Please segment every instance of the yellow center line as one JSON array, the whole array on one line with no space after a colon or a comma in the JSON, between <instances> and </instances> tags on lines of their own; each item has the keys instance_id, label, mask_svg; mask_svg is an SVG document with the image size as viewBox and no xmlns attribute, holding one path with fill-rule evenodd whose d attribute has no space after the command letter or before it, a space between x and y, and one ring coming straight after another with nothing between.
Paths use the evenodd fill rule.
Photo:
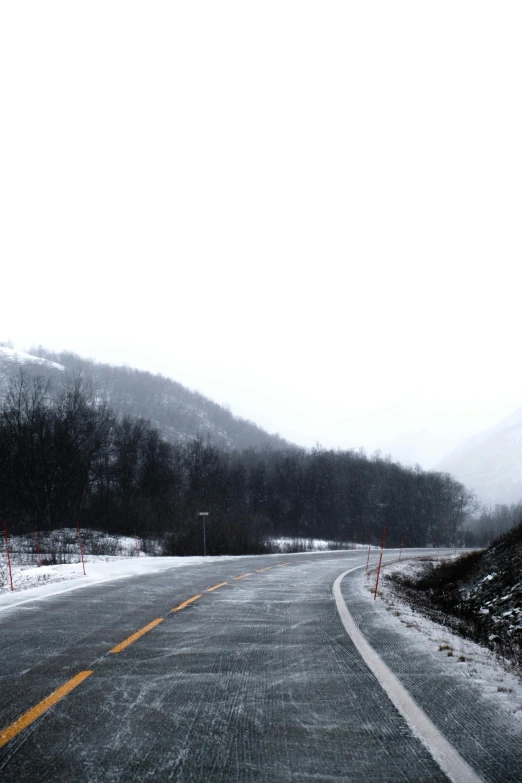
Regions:
<instances>
[{"instance_id":1,"label":"yellow center line","mask_svg":"<svg viewBox=\"0 0 522 783\"><path fill-rule=\"evenodd\" d=\"M171 613L175 613L183 609L200 598L202 597L202 594L198 594L189 599L188 599L177 606L171 610Z\"/></svg>"},{"instance_id":2,"label":"yellow center line","mask_svg":"<svg viewBox=\"0 0 522 783\"><path fill-rule=\"evenodd\" d=\"M0 747L3 746L80 684L93 673L93 669L81 672L72 678L42 701L0 732ZM162 622L165 618L158 618L147 625L110 650L110 653L119 653ZM203 596L198 594L180 604L170 612L178 612ZM255 572L260 573L275 567L288 566L293 564L289 562L259 569ZM206 592L211 592L229 583L225 581L207 588ZM232 578L236 581L251 576L251 572Z\"/></svg>"},{"instance_id":3,"label":"yellow center line","mask_svg":"<svg viewBox=\"0 0 522 783\"><path fill-rule=\"evenodd\" d=\"M92 669L81 672L61 686L33 708L28 711L2 731L0 733L0 747L2 747L49 709L93 673Z\"/></svg>"},{"instance_id":4,"label":"yellow center line","mask_svg":"<svg viewBox=\"0 0 522 783\"><path fill-rule=\"evenodd\" d=\"M223 586L228 584L228 582L223 582L210 587L208 587L206 591L206 592L210 592L215 590Z\"/></svg>"},{"instance_id":5,"label":"yellow center line","mask_svg":"<svg viewBox=\"0 0 522 783\"><path fill-rule=\"evenodd\" d=\"M110 650L110 653L118 653L130 645L142 636L155 627L160 623L164 621L164 618L158 618L153 621L144 627Z\"/></svg>"}]
</instances>

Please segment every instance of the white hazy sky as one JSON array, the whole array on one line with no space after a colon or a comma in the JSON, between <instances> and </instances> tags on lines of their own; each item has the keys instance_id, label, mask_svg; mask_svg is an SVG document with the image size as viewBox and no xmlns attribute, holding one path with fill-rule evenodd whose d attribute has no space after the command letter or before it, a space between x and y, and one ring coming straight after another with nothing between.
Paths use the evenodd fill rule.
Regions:
<instances>
[{"instance_id":1,"label":"white hazy sky","mask_svg":"<svg viewBox=\"0 0 522 783\"><path fill-rule=\"evenodd\" d=\"M377 449L429 465L464 436L491 425L522 404L521 358L522 72L522 7L520 2L289 1L193 2L30 2L15 0L0 5L0 337L21 349L38 344L165 374L300 444Z\"/></svg>"}]
</instances>

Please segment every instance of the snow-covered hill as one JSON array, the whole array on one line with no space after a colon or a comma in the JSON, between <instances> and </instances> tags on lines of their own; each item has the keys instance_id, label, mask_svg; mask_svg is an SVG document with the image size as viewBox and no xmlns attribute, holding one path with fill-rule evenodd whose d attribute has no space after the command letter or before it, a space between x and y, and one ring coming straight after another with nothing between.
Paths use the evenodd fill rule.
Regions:
<instances>
[{"instance_id":1,"label":"snow-covered hill","mask_svg":"<svg viewBox=\"0 0 522 783\"><path fill-rule=\"evenodd\" d=\"M494 427L468 440L460 447L451 452L435 468L453 474L464 484L475 491L479 500L489 504L507 504L519 502L522 498L522 406Z\"/></svg>"},{"instance_id":2,"label":"snow-covered hill","mask_svg":"<svg viewBox=\"0 0 522 783\"><path fill-rule=\"evenodd\" d=\"M47 359L35 356L7 347L0 345L0 372L11 372L15 368L23 367L27 368L32 367L52 369L64 371L65 367L59 363L51 361Z\"/></svg>"},{"instance_id":3,"label":"snow-covered hill","mask_svg":"<svg viewBox=\"0 0 522 783\"><path fill-rule=\"evenodd\" d=\"M43 375L49 378L53 386L58 386L69 378L79 374L91 383L97 397L107 402L118 414L147 419L159 429L165 439L174 442L190 440L197 436L207 437L217 446L228 448L286 448L290 446L286 441L263 430L252 422L233 416L230 411L198 393L187 389L172 379L127 367L115 367L85 359L70 353L54 354L38 348L38 355L23 353L8 347L0 347L0 393L11 377L22 368L28 373Z\"/></svg>"}]
</instances>

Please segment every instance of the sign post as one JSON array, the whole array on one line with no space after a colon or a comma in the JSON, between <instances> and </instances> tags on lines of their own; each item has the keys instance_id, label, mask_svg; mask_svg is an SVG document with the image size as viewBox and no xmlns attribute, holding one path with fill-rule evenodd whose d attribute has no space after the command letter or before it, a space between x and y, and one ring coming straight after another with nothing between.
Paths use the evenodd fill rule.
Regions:
<instances>
[{"instance_id":1,"label":"sign post","mask_svg":"<svg viewBox=\"0 0 522 783\"><path fill-rule=\"evenodd\" d=\"M8 534L6 521L4 519L4 534L6 546L6 550L7 556L8 566L10 581L10 585L11 591L14 591L11 563Z\"/></svg>"},{"instance_id":2,"label":"sign post","mask_svg":"<svg viewBox=\"0 0 522 783\"><path fill-rule=\"evenodd\" d=\"M199 516L202 517L203 527L203 555L206 556L206 517L210 516L209 515L209 512L199 512Z\"/></svg>"},{"instance_id":3,"label":"sign post","mask_svg":"<svg viewBox=\"0 0 522 783\"><path fill-rule=\"evenodd\" d=\"M81 533L78 521L76 524L80 550L81 560L84 575L86 575L83 547L81 536Z\"/></svg>"},{"instance_id":4,"label":"sign post","mask_svg":"<svg viewBox=\"0 0 522 783\"><path fill-rule=\"evenodd\" d=\"M39 544L37 530L35 526L34 530L34 534L36 543L38 562L39 567L43 566L42 565L42 561L40 549Z\"/></svg>"}]
</instances>

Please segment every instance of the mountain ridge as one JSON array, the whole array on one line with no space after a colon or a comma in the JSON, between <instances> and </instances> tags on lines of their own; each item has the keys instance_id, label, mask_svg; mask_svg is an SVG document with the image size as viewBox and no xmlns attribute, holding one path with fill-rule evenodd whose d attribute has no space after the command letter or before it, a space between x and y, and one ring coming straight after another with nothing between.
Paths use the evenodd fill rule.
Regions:
<instances>
[{"instance_id":1,"label":"mountain ridge","mask_svg":"<svg viewBox=\"0 0 522 783\"><path fill-rule=\"evenodd\" d=\"M32 375L42 375L54 385L59 386L70 378L80 375L91 385L95 396L115 410L117 414L146 419L159 429L165 439L171 442L185 441L199 436L207 438L216 446L229 449L262 448L284 449L297 447L277 435L268 433L253 422L233 415L228 409L214 402L199 392L190 390L178 382L162 375L124 366L115 366L83 358L71 352L53 352L41 347L31 349L31 354L0 345L0 386L5 388L10 379L22 369Z\"/></svg>"}]
</instances>

